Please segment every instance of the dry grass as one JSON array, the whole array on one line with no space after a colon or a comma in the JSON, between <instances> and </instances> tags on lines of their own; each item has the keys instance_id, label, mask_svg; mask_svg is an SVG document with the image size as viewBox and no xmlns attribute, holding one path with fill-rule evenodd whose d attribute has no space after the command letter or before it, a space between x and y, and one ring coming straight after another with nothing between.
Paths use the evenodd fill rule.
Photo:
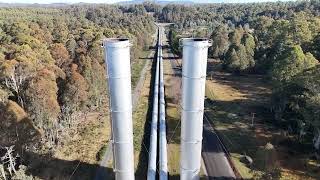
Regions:
<instances>
[{"instance_id":1,"label":"dry grass","mask_svg":"<svg viewBox=\"0 0 320 180\"><path fill-rule=\"evenodd\" d=\"M212 80L208 80L206 84L206 95L208 98L216 100L231 101L238 99L243 99L245 98L243 93L240 92L235 89L229 87L229 86L217 83L218 82L213 79Z\"/></svg>"}]
</instances>

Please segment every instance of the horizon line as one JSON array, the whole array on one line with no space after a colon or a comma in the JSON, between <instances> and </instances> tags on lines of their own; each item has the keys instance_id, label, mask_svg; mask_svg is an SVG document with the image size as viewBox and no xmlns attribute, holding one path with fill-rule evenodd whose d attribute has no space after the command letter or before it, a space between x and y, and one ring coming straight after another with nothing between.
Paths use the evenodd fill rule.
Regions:
<instances>
[{"instance_id":1,"label":"horizon line","mask_svg":"<svg viewBox=\"0 0 320 180\"><path fill-rule=\"evenodd\" d=\"M175 3L179 3L180 1L182 5L184 1L185 2L189 2L195 4L246 4L255 3L259 4L260 3L275 3L279 2L298 1L296 0L260 0L252 1L248 2L248 0L242 0L245 2L226 2L223 0L220 2L195 2L192 0L178 1L180 0L175 1L167 0L159 0L162 2L166 2L171 3L169 2ZM49 3L27 2L4 2L0 1L0 3L5 4L17 4L42 5L67 4L65 5L84 4L115 4L125 2L132 2L134 5L134 0L123 0L125 1L109 2L53 2ZM160 4L155 1L151 2L156 4ZM143 1L135 3L138 4L143 3ZM144 1L147 2L149 1Z\"/></svg>"}]
</instances>

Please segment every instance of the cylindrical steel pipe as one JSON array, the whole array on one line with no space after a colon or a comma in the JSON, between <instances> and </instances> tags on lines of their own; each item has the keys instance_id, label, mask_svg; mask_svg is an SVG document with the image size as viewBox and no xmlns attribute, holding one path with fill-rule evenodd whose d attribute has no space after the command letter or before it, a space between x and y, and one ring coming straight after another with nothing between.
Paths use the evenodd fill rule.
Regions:
<instances>
[{"instance_id":1,"label":"cylindrical steel pipe","mask_svg":"<svg viewBox=\"0 0 320 180\"><path fill-rule=\"evenodd\" d=\"M133 144L133 136L132 113L132 105L131 82L130 57L130 44L128 39L107 39L102 42L105 49L105 60L107 68L108 82L110 102L110 111L112 123L112 132L114 167L115 176L116 180L134 180L134 167Z\"/></svg>"},{"instance_id":2,"label":"cylindrical steel pipe","mask_svg":"<svg viewBox=\"0 0 320 180\"><path fill-rule=\"evenodd\" d=\"M160 128L159 126L160 131L159 144L160 142L159 153L159 170L160 168L159 179L162 180L167 180L168 178L167 158L167 146L166 131L166 127L165 108L164 87L164 83L163 66L162 47L162 39L161 35L163 30L162 28L159 28L159 38L158 53L160 64L160 91L159 89L160 95L160 111L159 109L160 114L160 118L159 122Z\"/></svg>"},{"instance_id":3,"label":"cylindrical steel pipe","mask_svg":"<svg viewBox=\"0 0 320 180\"><path fill-rule=\"evenodd\" d=\"M158 120L159 112L158 114L159 108L159 58L157 55L156 62L156 67L154 83L153 102L152 120L151 125L150 145L149 148L149 154L148 171L147 180L155 180L156 178L157 164L157 154L158 132L157 134L158 128Z\"/></svg>"},{"instance_id":4,"label":"cylindrical steel pipe","mask_svg":"<svg viewBox=\"0 0 320 180\"><path fill-rule=\"evenodd\" d=\"M199 180L199 175L201 163L202 134L203 128L203 119L204 103L205 89L206 73L207 63L208 47L211 45L207 39L190 38L182 39L183 50L182 73L182 112L181 119L182 117L181 126L181 157L180 164L181 180Z\"/></svg>"}]
</instances>

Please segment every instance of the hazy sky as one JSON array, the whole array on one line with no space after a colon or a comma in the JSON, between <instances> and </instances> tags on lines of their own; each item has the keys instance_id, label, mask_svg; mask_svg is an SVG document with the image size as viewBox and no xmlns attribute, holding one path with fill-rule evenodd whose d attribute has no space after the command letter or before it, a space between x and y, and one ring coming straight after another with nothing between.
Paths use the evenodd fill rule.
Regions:
<instances>
[{"instance_id":1,"label":"hazy sky","mask_svg":"<svg viewBox=\"0 0 320 180\"><path fill-rule=\"evenodd\" d=\"M0 0L0 2L7 3L37 3L41 4L58 3L76 3L80 2L93 3L112 3L122 1L126 1L124 0ZM204 3L223 2L228 3L232 3L253 2L263 2L270 1L268 2L276 1L278 0L193 0L195 2ZM183 1L185 0L170 0L172 1ZM288 1L286 0L281 0L284 1Z\"/></svg>"}]
</instances>

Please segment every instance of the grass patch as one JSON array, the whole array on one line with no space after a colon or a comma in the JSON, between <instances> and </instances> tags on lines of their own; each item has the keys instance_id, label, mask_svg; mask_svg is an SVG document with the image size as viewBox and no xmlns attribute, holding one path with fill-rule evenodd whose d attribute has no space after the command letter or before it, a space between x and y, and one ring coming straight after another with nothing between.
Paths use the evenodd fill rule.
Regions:
<instances>
[{"instance_id":1,"label":"grass patch","mask_svg":"<svg viewBox=\"0 0 320 180\"><path fill-rule=\"evenodd\" d=\"M135 88L140 77L140 74L147 60L148 59L144 59L147 58L150 53L150 51L142 51L142 55L141 57L143 58L140 58L135 61L131 64L131 77L132 89L134 89Z\"/></svg>"},{"instance_id":2,"label":"grass patch","mask_svg":"<svg viewBox=\"0 0 320 180\"><path fill-rule=\"evenodd\" d=\"M207 98L213 100L217 98L215 94L212 89L213 88L209 88L211 87L206 84L205 93L205 94Z\"/></svg>"}]
</instances>

